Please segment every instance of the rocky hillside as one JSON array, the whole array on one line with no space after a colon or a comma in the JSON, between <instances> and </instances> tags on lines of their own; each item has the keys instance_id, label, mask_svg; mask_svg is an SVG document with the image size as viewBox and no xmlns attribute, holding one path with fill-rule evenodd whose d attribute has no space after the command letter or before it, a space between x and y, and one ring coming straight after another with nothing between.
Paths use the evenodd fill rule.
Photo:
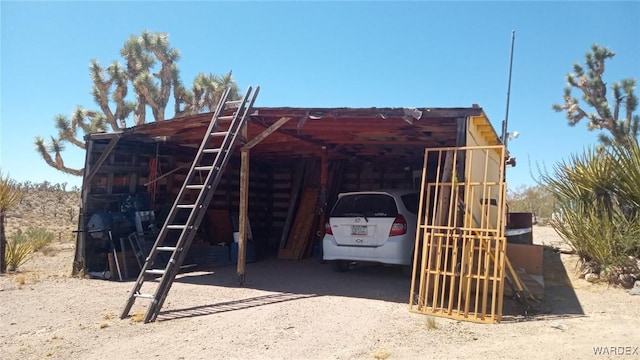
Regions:
<instances>
[{"instance_id":1,"label":"rocky hillside","mask_svg":"<svg viewBox=\"0 0 640 360\"><path fill-rule=\"evenodd\" d=\"M76 236L72 231L77 229L77 225L80 200L80 192L73 189L75 191L66 191L59 188L52 187L43 189L33 188L29 188L25 190L25 195L21 202L9 210L7 214L6 230L9 237L19 229L24 230L30 227L38 227L45 228L56 235L56 240L61 242L74 241Z\"/></svg>"}]
</instances>

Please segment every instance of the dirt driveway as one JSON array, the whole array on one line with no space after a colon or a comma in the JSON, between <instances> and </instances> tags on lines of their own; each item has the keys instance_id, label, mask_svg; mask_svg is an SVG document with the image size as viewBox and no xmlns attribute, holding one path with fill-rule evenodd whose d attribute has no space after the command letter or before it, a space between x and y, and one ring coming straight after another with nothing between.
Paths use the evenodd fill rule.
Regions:
<instances>
[{"instance_id":1,"label":"dirt driveway","mask_svg":"<svg viewBox=\"0 0 640 360\"><path fill-rule=\"evenodd\" d=\"M435 329L428 325L428 316L408 312L409 281L398 268L364 267L345 273L333 273L328 266L313 259L294 261L263 260L247 265L247 280L244 287L238 286L233 265L211 271L182 274L173 286L157 322L148 324L119 319L120 310L133 283L72 278L68 276L73 252L71 244L58 244L60 251L54 256L40 255L23 266L22 273L0 277L0 359L365 359L428 359L432 358L531 359L640 358L640 296L632 296L625 290L589 283L574 276L576 257L549 252L545 258L546 308L551 313L525 318L520 307L506 299L503 323L488 325L435 318ZM557 239L551 229L537 228L534 233L538 243L553 244ZM141 313L144 300L139 300L131 313ZM596 350L610 355L594 355Z\"/></svg>"}]
</instances>

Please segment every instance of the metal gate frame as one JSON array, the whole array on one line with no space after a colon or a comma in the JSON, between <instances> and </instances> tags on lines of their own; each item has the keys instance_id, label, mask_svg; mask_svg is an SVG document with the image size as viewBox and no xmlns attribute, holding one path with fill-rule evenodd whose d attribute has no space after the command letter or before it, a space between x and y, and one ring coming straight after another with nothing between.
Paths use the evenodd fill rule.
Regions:
<instances>
[{"instance_id":1,"label":"metal gate frame","mask_svg":"<svg viewBox=\"0 0 640 360\"><path fill-rule=\"evenodd\" d=\"M506 221L505 149L502 145L426 149L423 167L409 308L413 312L475 322L488 323L499 323L502 317L504 282L505 278L506 240L504 233Z\"/></svg>"}]
</instances>

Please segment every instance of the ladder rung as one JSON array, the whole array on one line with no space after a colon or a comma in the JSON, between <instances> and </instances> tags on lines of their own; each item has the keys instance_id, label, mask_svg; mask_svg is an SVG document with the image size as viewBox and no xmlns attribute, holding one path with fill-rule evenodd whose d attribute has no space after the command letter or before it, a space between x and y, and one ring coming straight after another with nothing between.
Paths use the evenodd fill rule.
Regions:
<instances>
[{"instance_id":1,"label":"ladder rung","mask_svg":"<svg viewBox=\"0 0 640 360\"><path fill-rule=\"evenodd\" d=\"M193 169L195 170L200 171L211 171L213 168L213 166L197 166Z\"/></svg>"},{"instance_id":2,"label":"ladder rung","mask_svg":"<svg viewBox=\"0 0 640 360\"><path fill-rule=\"evenodd\" d=\"M152 299L155 297L151 294L135 293L134 296L139 298L143 298Z\"/></svg>"},{"instance_id":3,"label":"ladder rung","mask_svg":"<svg viewBox=\"0 0 640 360\"><path fill-rule=\"evenodd\" d=\"M214 137L225 136L230 132L227 131L224 131L220 132L214 132L210 133L210 136Z\"/></svg>"},{"instance_id":4,"label":"ladder rung","mask_svg":"<svg viewBox=\"0 0 640 360\"><path fill-rule=\"evenodd\" d=\"M179 230L187 228L186 227L186 225L179 225L173 224L175 225L167 225L167 229L175 229Z\"/></svg>"},{"instance_id":5,"label":"ladder rung","mask_svg":"<svg viewBox=\"0 0 640 360\"><path fill-rule=\"evenodd\" d=\"M232 120L234 117L234 115L229 115L227 116L221 116L217 118L220 120Z\"/></svg>"},{"instance_id":6,"label":"ladder rung","mask_svg":"<svg viewBox=\"0 0 640 360\"><path fill-rule=\"evenodd\" d=\"M163 269L149 269L151 270L146 270L145 273L148 274L159 275L163 275L165 274L165 270Z\"/></svg>"},{"instance_id":7,"label":"ladder rung","mask_svg":"<svg viewBox=\"0 0 640 360\"><path fill-rule=\"evenodd\" d=\"M157 247L157 250L160 251L171 251L171 252L175 251L176 247L166 246L162 246L164 247Z\"/></svg>"},{"instance_id":8,"label":"ladder rung","mask_svg":"<svg viewBox=\"0 0 640 360\"><path fill-rule=\"evenodd\" d=\"M204 185L203 184L199 184L197 185L186 185L185 189L203 189L204 187Z\"/></svg>"},{"instance_id":9,"label":"ladder rung","mask_svg":"<svg viewBox=\"0 0 640 360\"><path fill-rule=\"evenodd\" d=\"M219 148L211 148L207 149L203 149L203 153L218 153L222 150Z\"/></svg>"},{"instance_id":10,"label":"ladder rung","mask_svg":"<svg viewBox=\"0 0 640 360\"><path fill-rule=\"evenodd\" d=\"M196 207L196 204L180 204L176 206L178 207L176 208L185 209L192 209Z\"/></svg>"},{"instance_id":11,"label":"ladder rung","mask_svg":"<svg viewBox=\"0 0 640 360\"><path fill-rule=\"evenodd\" d=\"M241 98L240 100L235 100L227 101L226 100L225 105L233 105L242 103L243 101Z\"/></svg>"}]
</instances>

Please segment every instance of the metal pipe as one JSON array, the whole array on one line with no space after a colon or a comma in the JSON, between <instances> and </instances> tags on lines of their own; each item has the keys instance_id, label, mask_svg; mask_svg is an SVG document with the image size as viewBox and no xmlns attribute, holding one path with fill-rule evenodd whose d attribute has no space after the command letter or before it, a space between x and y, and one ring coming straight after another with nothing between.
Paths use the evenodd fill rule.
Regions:
<instances>
[{"instance_id":1,"label":"metal pipe","mask_svg":"<svg viewBox=\"0 0 640 360\"><path fill-rule=\"evenodd\" d=\"M511 46L509 71L508 80L507 98L506 105L506 111L505 118L502 124L502 141L506 149L507 148L508 138L508 123L509 109L510 97L511 83L512 73L513 57L515 37L515 30L512 30Z\"/></svg>"}]
</instances>

